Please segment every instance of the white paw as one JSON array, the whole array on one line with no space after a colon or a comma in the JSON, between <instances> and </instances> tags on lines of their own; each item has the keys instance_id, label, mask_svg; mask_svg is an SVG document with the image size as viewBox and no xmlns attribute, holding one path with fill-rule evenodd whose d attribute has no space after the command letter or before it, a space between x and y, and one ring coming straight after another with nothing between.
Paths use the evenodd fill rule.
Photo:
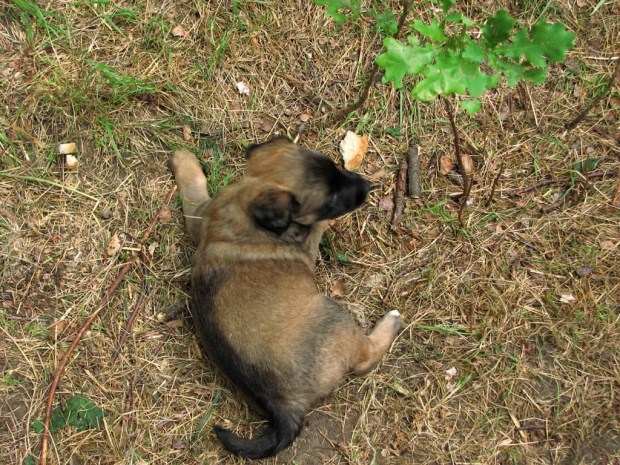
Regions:
<instances>
[{"instance_id":1,"label":"white paw","mask_svg":"<svg viewBox=\"0 0 620 465\"><path fill-rule=\"evenodd\" d=\"M388 313L387 315L394 317L400 317L401 315L399 311L397 310L393 310L389 312Z\"/></svg>"}]
</instances>

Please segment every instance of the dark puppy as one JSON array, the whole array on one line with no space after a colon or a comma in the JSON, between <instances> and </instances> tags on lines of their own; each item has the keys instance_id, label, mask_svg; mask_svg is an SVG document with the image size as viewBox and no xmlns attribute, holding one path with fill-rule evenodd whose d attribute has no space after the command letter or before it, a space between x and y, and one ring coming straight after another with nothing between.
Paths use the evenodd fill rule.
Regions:
<instances>
[{"instance_id":1,"label":"dark puppy","mask_svg":"<svg viewBox=\"0 0 620 465\"><path fill-rule=\"evenodd\" d=\"M297 146L283 137L247 149L248 165L244 179L225 188L213 200L208 197L205 177L195 156L187 151L174 151L170 164L182 198L187 230L198 247L193 259L191 294L191 311L195 326L208 355L232 381L269 418L269 428L256 439L245 439L217 426L217 436L228 451L249 458L261 458L271 456L290 444L300 432L306 414L310 408L330 393L347 373L365 374L377 364L402 327L402 319L397 311L389 312L367 337L362 333L349 313L333 300L320 294L316 288L313 274L319 242L329 220L353 210L365 201L369 188L368 182L355 173L339 170L331 160L322 154Z\"/></svg>"}]
</instances>

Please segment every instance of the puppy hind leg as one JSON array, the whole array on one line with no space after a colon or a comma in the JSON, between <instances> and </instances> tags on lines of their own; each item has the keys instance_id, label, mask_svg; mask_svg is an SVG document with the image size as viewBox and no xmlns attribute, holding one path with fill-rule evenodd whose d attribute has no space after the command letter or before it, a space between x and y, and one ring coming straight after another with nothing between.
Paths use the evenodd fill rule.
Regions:
<instances>
[{"instance_id":1,"label":"puppy hind leg","mask_svg":"<svg viewBox=\"0 0 620 465\"><path fill-rule=\"evenodd\" d=\"M186 219L186 228L190 236L195 242L199 242L199 237L200 225L202 221L202 213L207 204L209 197L206 185L206 178L202 171L202 168L196 156L187 150L179 150L174 151L169 161L169 166L174 175L182 201L183 207L183 213Z\"/></svg>"},{"instance_id":2,"label":"puppy hind leg","mask_svg":"<svg viewBox=\"0 0 620 465\"><path fill-rule=\"evenodd\" d=\"M384 354L389 348L403 326L403 320L399 312L394 310L385 315L375 326L371 333L367 336L362 336L359 344L357 361L353 367L353 371L357 376L366 374L374 368L379 362Z\"/></svg>"}]
</instances>

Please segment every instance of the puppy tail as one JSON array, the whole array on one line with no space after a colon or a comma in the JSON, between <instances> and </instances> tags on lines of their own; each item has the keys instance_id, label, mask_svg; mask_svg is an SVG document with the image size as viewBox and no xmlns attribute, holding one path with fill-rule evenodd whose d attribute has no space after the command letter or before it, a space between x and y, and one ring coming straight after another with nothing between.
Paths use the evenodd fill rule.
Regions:
<instances>
[{"instance_id":1,"label":"puppy tail","mask_svg":"<svg viewBox=\"0 0 620 465\"><path fill-rule=\"evenodd\" d=\"M214 427L216 434L226 450L234 454L249 459L259 459L273 456L283 449L290 445L299 434L303 425L303 415L297 415L281 410L272 419L268 428L262 435L254 439L248 439L242 438L227 430L219 426Z\"/></svg>"}]
</instances>

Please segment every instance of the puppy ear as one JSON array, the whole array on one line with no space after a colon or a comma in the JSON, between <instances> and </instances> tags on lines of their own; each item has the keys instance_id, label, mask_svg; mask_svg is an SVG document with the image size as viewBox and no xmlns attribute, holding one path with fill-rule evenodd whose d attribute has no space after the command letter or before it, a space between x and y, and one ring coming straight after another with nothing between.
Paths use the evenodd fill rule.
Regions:
<instances>
[{"instance_id":1,"label":"puppy ear","mask_svg":"<svg viewBox=\"0 0 620 465\"><path fill-rule=\"evenodd\" d=\"M269 230L279 235L286 231L291 222L291 217L299 208L299 203L290 192L273 189L262 191L249 205L249 213L259 227Z\"/></svg>"}]
</instances>

